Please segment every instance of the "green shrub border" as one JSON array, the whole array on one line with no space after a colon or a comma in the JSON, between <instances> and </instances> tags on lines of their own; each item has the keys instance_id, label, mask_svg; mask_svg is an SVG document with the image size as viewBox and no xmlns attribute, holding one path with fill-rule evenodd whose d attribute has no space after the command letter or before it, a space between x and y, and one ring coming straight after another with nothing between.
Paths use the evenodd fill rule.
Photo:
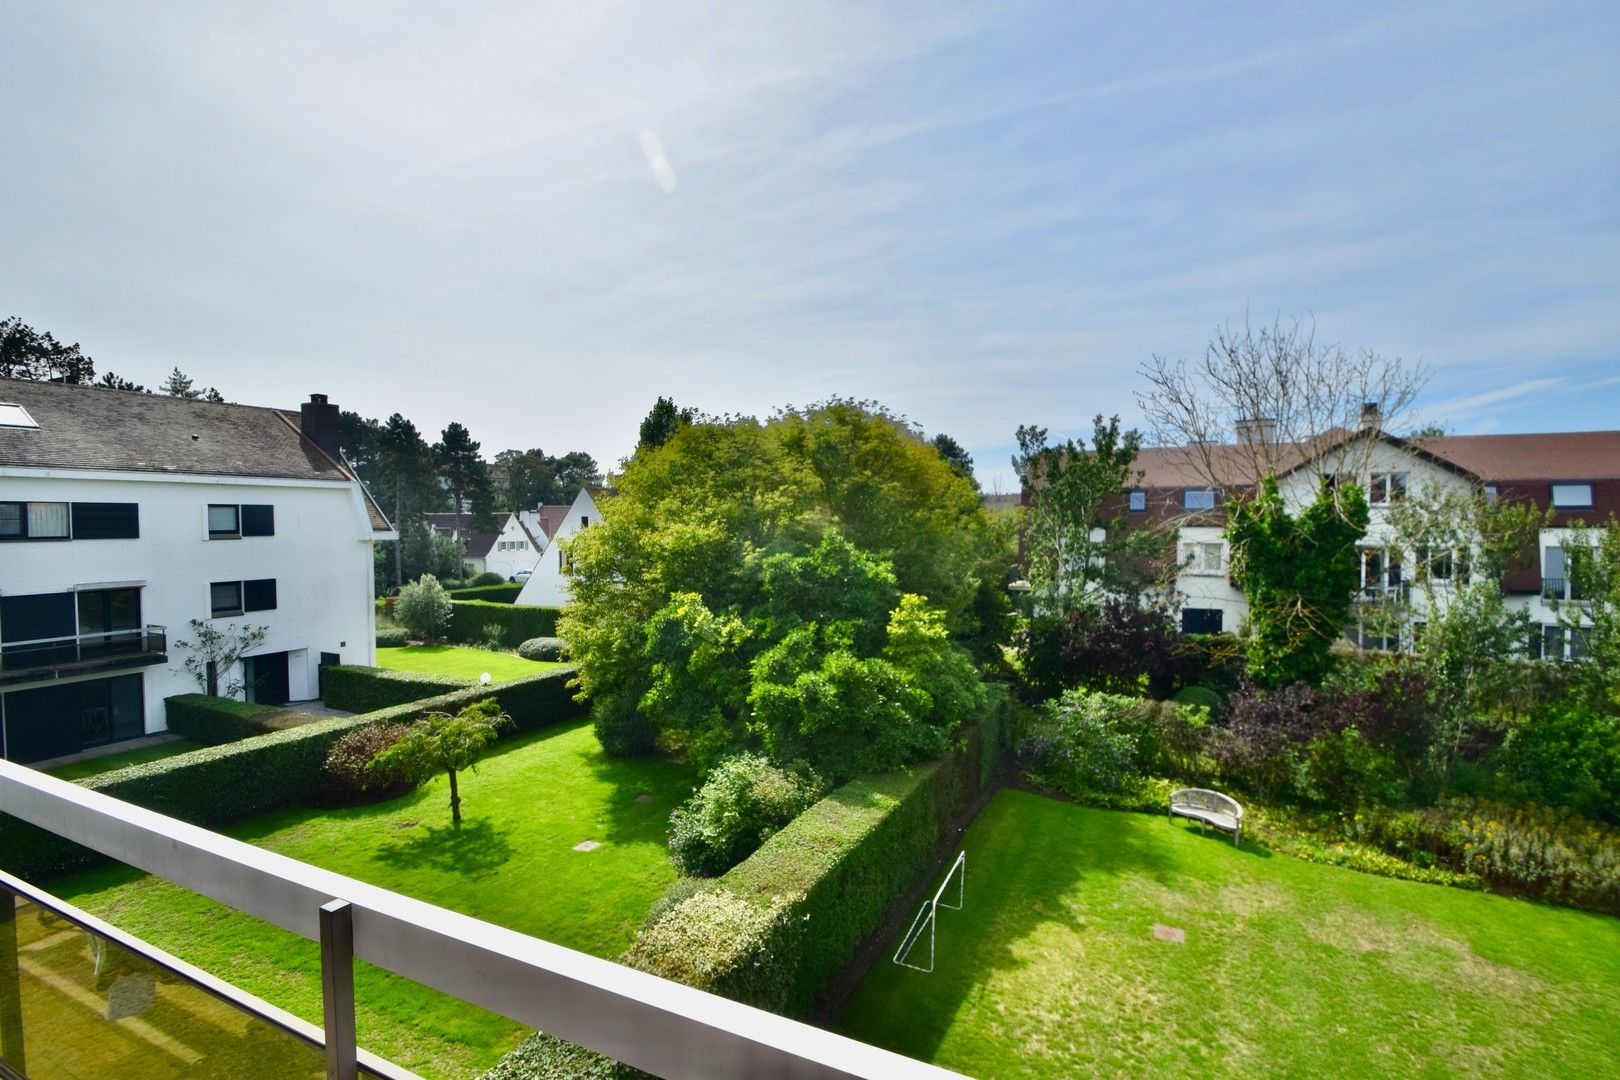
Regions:
<instances>
[{"instance_id":1,"label":"green shrub border","mask_svg":"<svg viewBox=\"0 0 1620 1080\"><path fill-rule=\"evenodd\" d=\"M622 959L626 964L785 1015L808 1016L823 993L933 862L938 845L993 780L1007 742L1009 699L999 692L940 760L892 773L857 778L819 801L703 892L670 907L643 932Z\"/></svg>"},{"instance_id":2,"label":"green shrub border","mask_svg":"<svg viewBox=\"0 0 1620 1080\"><path fill-rule=\"evenodd\" d=\"M449 595L452 600L483 601L513 605L524 587L524 583L504 583L496 585L449 590Z\"/></svg>"},{"instance_id":3,"label":"green shrub border","mask_svg":"<svg viewBox=\"0 0 1620 1080\"><path fill-rule=\"evenodd\" d=\"M453 600L451 622L448 637L453 643L470 644L483 643L494 633L498 633L502 644L514 648L530 638L555 636L558 617L561 609L555 608L476 600Z\"/></svg>"},{"instance_id":4,"label":"green shrub border","mask_svg":"<svg viewBox=\"0 0 1620 1080\"><path fill-rule=\"evenodd\" d=\"M270 714L277 714L284 711L273 706L254 704L200 694L185 694L168 697L164 700L166 727L169 732L209 746L231 742L261 734L270 729L257 721Z\"/></svg>"},{"instance_id":5,"label":"green shrub border","mask_svg":"<svg viewBox=\"0 0 1620 1080\"><path fill-rule=\"evenodd\" d=\"M194 824L215 828L279 809L318 802L323 792L323 765L331 744L345 732L384 722L410 722L432 711L454 712L476 700L494 696L514 722L508 733L532 731L585 713L569 686L574 668L557 668L518 680L485 687L471 687L351 717L327 719L106 773L81 781L85 787ZM12 817L0 813L0 866L24 879L41 884L64 873L105 861L105 856Z\"/></svg>"},{"instance_id":6,"label":"green shrub border","mask_svg":"<svg viewBox=\"0 0 1620 1080\"><path fill-rule=\"evenodd\" d=\"M408 703L437 695L448 694L472 686L475 680L459 677L399 671L356 665L325 665L320 668L320 698L327 707L355 713L367 713Z\"/></svg>"}]
</instances>

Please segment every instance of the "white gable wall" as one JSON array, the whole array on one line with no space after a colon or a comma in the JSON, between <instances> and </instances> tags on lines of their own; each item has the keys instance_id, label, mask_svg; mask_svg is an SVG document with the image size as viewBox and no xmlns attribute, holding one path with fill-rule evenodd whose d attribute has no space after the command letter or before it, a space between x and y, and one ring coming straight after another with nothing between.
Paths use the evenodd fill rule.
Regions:
<instances>
[{"instance_id":1,"label":"white gable wall","mask_svg":"<svg viewBox=\"0 0 1620 1080\"><path fill-rule=\"evenodd\" d=\"M539 559L532 575L515 602L524 605L561 607L568 602L565 544L560 544L584 529L601 521L600 512L589 490L582 489L571 505L566 518Z\"/></svg>"}]
</instances>

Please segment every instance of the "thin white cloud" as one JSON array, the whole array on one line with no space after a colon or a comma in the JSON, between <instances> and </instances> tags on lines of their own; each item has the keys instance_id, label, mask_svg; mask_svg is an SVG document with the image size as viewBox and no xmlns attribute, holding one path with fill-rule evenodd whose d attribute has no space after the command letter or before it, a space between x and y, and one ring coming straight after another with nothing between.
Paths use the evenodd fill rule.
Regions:
<instances>
[{"instance_id":1,"label":"thin white cloud","mask_svg":"<svg viewBox=\"0 0 1620 1080\"><path fill-rule=\"evenodd\" d=\"M1426 407L1425 411L1439 417L1457 418L1480 411L1488 407L1513 402L1564 386L1568 380L1562 377L1549 377L1522 381L1513 385L1441 402Z\"/></svg>"}]
</instances>

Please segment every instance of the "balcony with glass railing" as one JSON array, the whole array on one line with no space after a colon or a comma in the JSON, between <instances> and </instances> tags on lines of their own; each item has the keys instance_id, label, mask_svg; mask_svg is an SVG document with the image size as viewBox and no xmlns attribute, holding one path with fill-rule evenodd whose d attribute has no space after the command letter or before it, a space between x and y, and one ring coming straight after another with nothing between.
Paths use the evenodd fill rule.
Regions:
<instances>
[{"instance_id":1,"label":"balcony with glass railing","mask_svg":"<svg viewBox=\"0 0 1620 1080\"><path fill-rule=\"evenodd\" d=\"M311 1026L66 904L31 884L0 872L0 1078L61 1076L110 1078L183 1076L408 1077L412 1074L357 1048L353 967L358 959L660 1076L675 1078L815 1077L934 1078L956 1074L848 1038L330 872L0 759L0 811L320 944L324 1023Z\"/></svg>"},{"instance_id":2,"label":"balcony with glass railing","mask_svg":"<svg viewBox=\"0 0 1620 1080\"><path fill-rule=\"evenodd\" d=\"M164 626L148 625L142 628L19 641L7 641L0 648L0 685L45 677L88 674L167 662L167 632Z\"/></svg>"}]
</instances>

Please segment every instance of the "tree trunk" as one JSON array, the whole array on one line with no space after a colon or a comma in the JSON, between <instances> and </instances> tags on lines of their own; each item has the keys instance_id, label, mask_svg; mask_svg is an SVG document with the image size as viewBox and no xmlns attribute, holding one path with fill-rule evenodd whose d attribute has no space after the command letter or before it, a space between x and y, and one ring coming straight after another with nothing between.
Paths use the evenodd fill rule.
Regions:
<instances>
[{"instance_id":1,"label":"tree trunk","mask_svg":"<svg viewBox=\"0 0 1620 1080\"><path fill-rule=\"evenodd\" d=\"M394 556L395 586L396 590L402 587L402 551L404 531L402 497L402 491L396 486L395 513L393 524L398 538L394 542Z\"/></svg>"},{"instance_id":2,"label":"tree trunk","mask_svg":"<svg viewBox=\"0 0 1620 1080\"><path fill-rule=\"evenodd\" d=\"M459 826L461 819L459 808L461 800L459 796L456 770L450 768L448 772L450 788L450 802L453 824Z\"/></svg>"}]
</instances>

